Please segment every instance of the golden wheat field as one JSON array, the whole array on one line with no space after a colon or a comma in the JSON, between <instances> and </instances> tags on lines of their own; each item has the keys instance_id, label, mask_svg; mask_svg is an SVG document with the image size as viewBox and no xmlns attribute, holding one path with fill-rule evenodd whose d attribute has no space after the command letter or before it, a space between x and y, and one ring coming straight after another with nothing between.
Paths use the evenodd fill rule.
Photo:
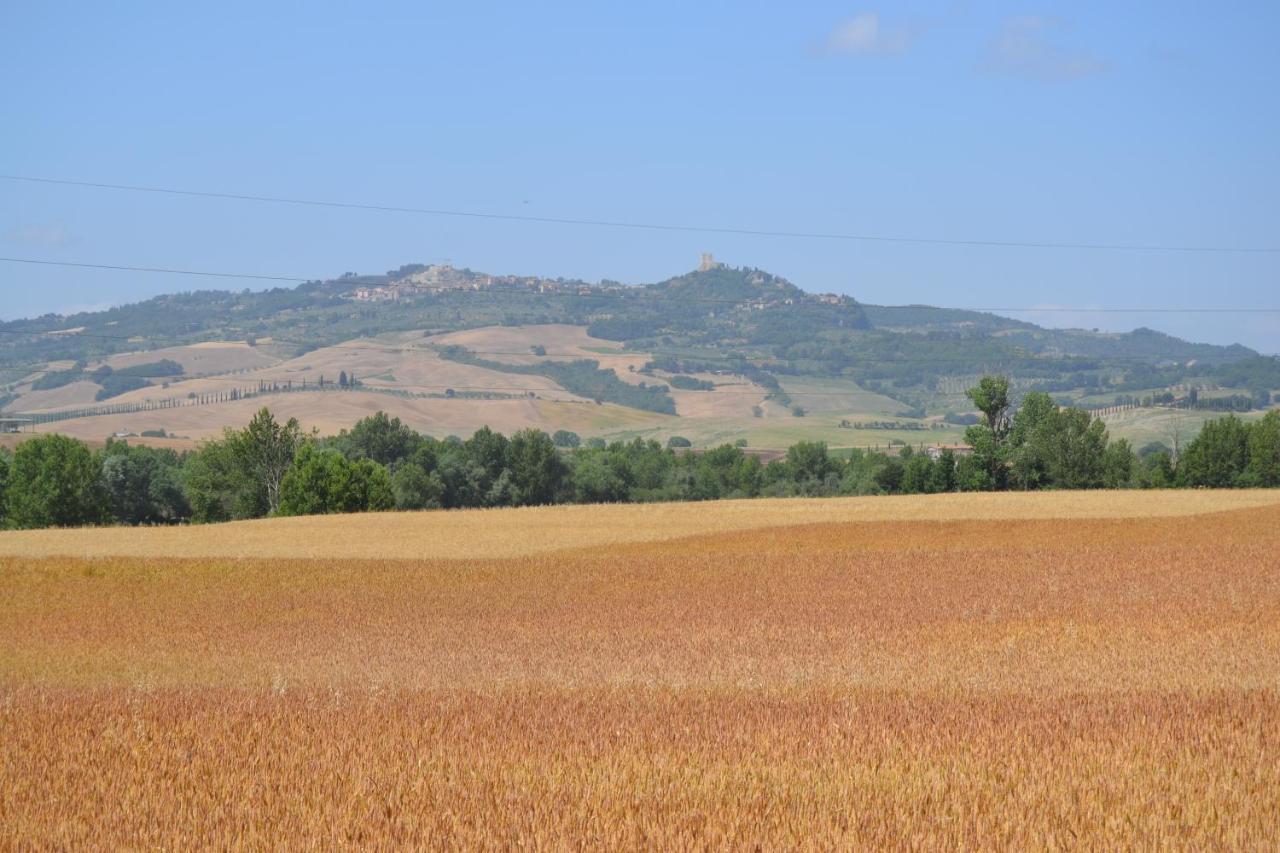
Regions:
<instances>
[{"instance_id":1,"label":"golden wheat field","mask_svg":"<svg viewBox=\"0 0 1280 853\"><path fill-rule=\"evenodd\" d=\"M299 519L188 529L0 533L0 847L203 847L946 848L1139 847L1263 849L1280 842L1280 494L1266 491L1007 495L564 508Z\"/></svg>"}]
</instances>

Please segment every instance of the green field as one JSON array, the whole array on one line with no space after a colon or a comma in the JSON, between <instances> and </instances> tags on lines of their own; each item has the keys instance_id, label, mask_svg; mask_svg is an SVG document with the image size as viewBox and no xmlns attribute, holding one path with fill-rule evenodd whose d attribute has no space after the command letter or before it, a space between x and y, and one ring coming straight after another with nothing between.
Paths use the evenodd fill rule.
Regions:
<instances>
[{"instance_id":1,"label":"green field","mask_svg":"<svg viewBox=\"0 0 1280 853\"><path fill-rule=\"evenodd\" d=\"M672 419L660 426L600 432L600 436L609 440L654 439L664 442L672 435L679 435L689 439L695 447L707 447L744 440L749 447L782 450L799 441L824 441L831 447L877 447L884 449L895 440L914 446L960 442L963 438L963 428L949 425L939 429L912 430L850 429L839 425L842 419L865 420L873 416L818 413L799 418L787 417L699 419Z\"/></svg>"},{"instance_id":2,"label":"green field","mask_svg":"<svg viewBox=\"0 0 1280 853\"><path fill-rule=\"evenodd\" d=\"M1196 436L1205 422L1226 417L1228 413L1212 411L1156 408L1140 408L1104 418L1109 434L1114 438L1126 438L1136 450L1151 442L1159 442L1171 447L1176 434L1179 442L1184 445ZM1258 420L1265 412L1236 413L1238 418L1247 421Z\"/></svg>"},{"instance_id":3,"label":"green field","mask_svg":"<svg viewBox=\"0 0 1280 853\"><path fill-rule=\"evenodd\" d=\"M808 413L838 413L851 417L851 413L864 416L891 418L896 413L909 408L907 404L889 397L866 390L850 379L807 377L785 377L780 380L781 386L796 405L801 405Z\"/></svg>"}]
</instances>

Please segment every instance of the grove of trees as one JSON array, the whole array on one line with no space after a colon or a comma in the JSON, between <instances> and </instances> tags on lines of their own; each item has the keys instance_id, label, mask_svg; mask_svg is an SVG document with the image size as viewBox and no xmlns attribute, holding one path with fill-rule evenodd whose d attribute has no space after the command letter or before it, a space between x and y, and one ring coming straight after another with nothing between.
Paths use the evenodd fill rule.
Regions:
<instances>
[{"instance_id":1,"label":"grove of trees","mask_svg":"<svg viewBox=\"0 0 1280 853\"><path fill-rule=\"evenodd\" d=\"M733 444L696 452L687 440L582 441L575 433L525 429L507 437L484 426L467 439L427 437L381 411L328 439L306 433L294 419L281 423L265 407L246 425L185 454L109 440L101 451L56 433L23 441L12 454L0 448L0 527L17 528L91 525L199 523L282 515L601 502L693 501L764 496L904 494L999 490L1207 487L1280 487L1280 410L1249 423L1231 415L1206 423L1199 435L1182 448L1148 445L1135 453L1126 440L1111 440L1103 423L1083 410L1059 407L1046 393L1032 392L1015 402L1007 378L988 376L969 392L981 418L966 429L967 451L921 452L906 446L894 454L853 450L837 456L823 442L798 442L783 457L766 463Z\"/></svg>"}]
</instances>

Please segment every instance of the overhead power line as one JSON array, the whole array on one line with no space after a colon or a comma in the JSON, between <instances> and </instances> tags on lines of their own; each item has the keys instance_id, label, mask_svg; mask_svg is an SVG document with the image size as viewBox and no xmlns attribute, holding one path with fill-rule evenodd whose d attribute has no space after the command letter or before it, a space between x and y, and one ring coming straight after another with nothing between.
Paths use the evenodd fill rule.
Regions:
<instances>
[{"instance_id":1,"label":"overhead power line","mask_svg":"<svg viewBox=\"0 0 1280 853\"><path fill-rule=\"evenodd\" d=\"M0 179L18 182L211 199L420 215L569 226L794 239L904 244L1002 248L1161 252L1268 254L1280 253L1280 248L1127 243L1104 243L1053 241L984 240L810 231L799 231L633 221L578 217L559 217L485 212L456 209L420 207L298 198L271 195L185 189L169 187L60 179L36 176L0 174Z\"/></svg>"},{"instance_id":2,"label":"overhead power line","mask_svg":"<svg viewBox=\"0 0 1280 853\"><path fill-rule=\"evenodd\" d=\"M1097 307L1075 306L967 307L916 305L880 306L854 302L862 307L933 308L939 310L987 313L1066 313L1089 314L1126 313L1172 313L1193 314L1280 313L1280 307ZM321 280L314 277L198 270L181 268L110 264L10 257L0 257L0 262L91 269L234 279L261 280L297 283ZM460 289L440 291L449 295L480 296L503 293L534 297L540 299L586 299L617 300L637 304L662 302L668 298L677 298L681 303L745 305L759 300L755 298L679 297L636 295L617 293L540 293L511 289L493 288L479 291Z\"/></svg>"},{"instance_id":3,"label":"overhead power line","mask_svg":"<svg viewBox=\"0 0 1280 853\"><path fill-rule=\"evenodd\" d=\"M304 277L271 275L248 273L234 273L193 270L163 267L118 265L25 258L0 257L0 261L14 263L118 271L153 273L222 278L264 280L299 283L310 280Z\"/></svg>"}]
</instances>

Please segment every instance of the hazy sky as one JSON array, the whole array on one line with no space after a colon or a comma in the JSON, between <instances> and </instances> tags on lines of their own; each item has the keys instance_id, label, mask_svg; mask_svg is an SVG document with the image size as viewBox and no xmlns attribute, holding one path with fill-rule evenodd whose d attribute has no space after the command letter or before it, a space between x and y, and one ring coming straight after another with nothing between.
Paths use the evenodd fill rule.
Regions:
<instances>
[{"instance_id":1,"label":"hazy sky","mask_svg":"<svg viewBox=\"0 0 1280 853\"><path fill-rule=\"evenodd\" d=\"M14 2L0 7L0 173L523 215L954 239L1280 248L1280 3L802 3L759 2L287 4ZM985 248L688 234L518 223L146 195L0 181L0 256L322 277L444 259L484 271L643 282L689 270L700 252L782 274L808 290L842 292L873 303L923 302L962 307L1280 307L1280 255ZM174 290L259 284L0 264L0 318L122 303ZM1147 325L1192 338L1280 351L1280 315L1107 315L1035 315L1038 322L1117 328Z\"/></svg>"}]
</instances>

